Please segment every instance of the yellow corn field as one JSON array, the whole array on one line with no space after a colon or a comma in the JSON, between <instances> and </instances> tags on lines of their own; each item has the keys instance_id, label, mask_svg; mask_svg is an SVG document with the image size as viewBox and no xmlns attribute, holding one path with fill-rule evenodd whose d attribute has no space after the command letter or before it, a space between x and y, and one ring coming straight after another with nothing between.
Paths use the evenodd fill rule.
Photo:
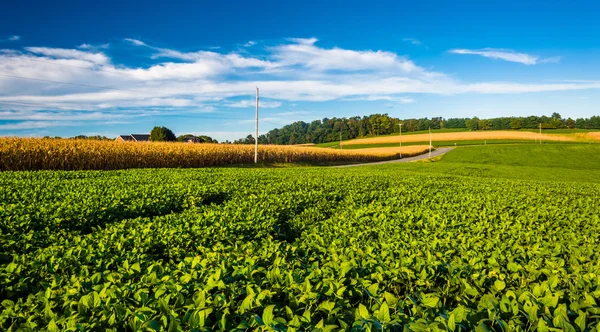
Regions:
<instances>
[{"instance_id":1,"label":"yellow corn field","mask_svg":"<svg viewBox=\"0 0 600 332\"><path fill-rule=\"evenodd\" d=\"M16 138L0 138L0 170L6 171L15 170L104 170L138 168L188 168L253 163L254 153L254 145L196 144L182 143L124 142L62 139ZM398 150L374 151L348 150L338 150L309 147L264 145L259 147L259 163L335 163L380 161L398 158ZM403 156L414 155L425 151L428 147L403 152Z\"/></svg>"}]
</instances>

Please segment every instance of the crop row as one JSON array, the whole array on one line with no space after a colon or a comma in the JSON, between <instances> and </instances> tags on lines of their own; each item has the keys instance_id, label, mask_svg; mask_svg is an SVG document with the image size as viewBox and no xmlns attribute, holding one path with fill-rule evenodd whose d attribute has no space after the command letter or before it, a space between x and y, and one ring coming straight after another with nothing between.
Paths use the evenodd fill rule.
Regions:
<instances>
[{"instance_id":1,"label":"crop row","mask_svg":"<svg viewBox=\"0 0 600 332\"><path fill-rule=\"evenodd\" d=\"M245 330L249 328L288 330L380 329L441 330L514 330L539 329L590 330L598 327L600 291L599 231L600 185L413 175L369 168L346 170L296 169L145 170L101 172L0 173L2 212L2 242L12 253L0 268L2 307L0 326L3 330L29 329L70 330ZM39 234L26 251L5 241L25 242L20 233Z\"/></svg>"},{"instance_id":2,"label":"crop row","mask_svg":"<svg viewBox=\"0 0 600 332\"><path fill-rule=\"evenodd\" d=\"M157 142L125 142L61 139L11 138L0 138L0 171L35 170L108 170L138 168L190 168L242 164L252 164L254 160L254 145L161 143ZM381 151L369 152L338 150L308 147L261 145L258 158L261 163L310 163L317 164L379 161L399 158L398 151ZM403 156L415 155L425 152L426 146L406 148Z\"/></svg>"}]
</instances>

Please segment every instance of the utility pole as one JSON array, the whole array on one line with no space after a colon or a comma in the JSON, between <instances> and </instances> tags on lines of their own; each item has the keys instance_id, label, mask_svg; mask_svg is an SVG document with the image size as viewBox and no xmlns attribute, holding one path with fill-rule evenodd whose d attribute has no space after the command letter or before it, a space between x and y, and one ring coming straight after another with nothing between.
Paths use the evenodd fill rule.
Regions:
<instances>
[{"instance_id":1,"label":"utility pole","mask_svg":"<svg viewBox=\"0 0 600 332\"><path fill-rule=\"evenodd\" d=\"M340 129L340 141L339 146L340 144L340 149L342 149L342 133Z\"/></svg>"},{"instance_id":2,"label":"utility pole","mask_svg":"<svg viewBox=\"0 0 600 332\"><path fill-rule=\"evenodd\" d=\"M540 142L541 145L542 143L542 135L541 137L542 133L542 125L540 122L539 126Z\"/></svg>"},{"instance_id":3,"label":"utility pole","mask_svg":"<svg viewBox=\"0 0 600 332\"><path fill-rule=\"evenodd\" d=\"M431 154L432 142L431 129L429 126L429 136L430 140L429 149L429 158L431 158Z\"/></svg>"},{"instance_id":4,"label":"utility pole","mask_svg":"<svg viewBox=\"0 0 600 332\"><path fill-rule=\"evenodd\" d=\"M259 133L258 128L258 120L259 100L259 89L260 88L256 87L256 123L255 142L255 148L254 163L256 164L258 161L258 137Z\"/></svg>"},{"instance_id":5,"label":"utility pole","mask_svg":"<svg viewBox=\"0 0 600 332\"><path fill-rule=\"evenodd\" d=\"M402 123L399 123L400 132L399 137L400 137L399 141L400 149L400 158L402 158L402 143L401 139L402 129Z\"/></svg>"}]
</instances>

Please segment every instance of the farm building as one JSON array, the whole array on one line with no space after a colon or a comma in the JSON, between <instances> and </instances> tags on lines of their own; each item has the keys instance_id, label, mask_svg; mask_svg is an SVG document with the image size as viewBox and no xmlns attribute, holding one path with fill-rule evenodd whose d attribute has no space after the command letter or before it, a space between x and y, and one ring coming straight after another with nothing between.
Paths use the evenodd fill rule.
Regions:
<instances>
[{"instance_id":1,"label":"farm building","mask_svg":"<svg viewBox=\"0 0 600 332\"><path fill-rule=\"evenodd\" d=\"M149 141L150 135L148 134L130 134L128 135L120 135L114 140L117 141L131 141L138 142Z\"/></svg>"}]
</instances>

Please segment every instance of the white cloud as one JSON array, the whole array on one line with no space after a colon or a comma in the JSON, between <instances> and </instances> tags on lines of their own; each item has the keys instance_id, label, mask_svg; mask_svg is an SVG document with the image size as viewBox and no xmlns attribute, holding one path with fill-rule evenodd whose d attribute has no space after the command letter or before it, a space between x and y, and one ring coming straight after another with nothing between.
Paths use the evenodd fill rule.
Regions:
<instances>
[{"instance_id":1,"label":"white cloud","mask_svg":"<svg viewBox=\"0 0 600 332\"><path fill-rule=\"evenodd\" d=\"M130 38L125 38L124 40L129 42L133 44L133 45L140 46L148 46L145 43L139 40Z\"/></svg>"},{"instance_id":2,"label":"white cloud","mask_svg":"<svg viewBox=\"0 0 600 332\"><path fill-rule=\"evenodd\" d=\"M223 105L227 107L238 108L246 108L255 107L256 105L256 101L254 100L244 99L239 101L227 103ZM281 106L282 104L281 102L273 101L259 101L259 108L277 108Z\"/></svg>"},{"instance_id":3,"label":"white cloud","mask_svg":"<svg viewBox=\"0 0 600 332\"><path fill-rule=\"evenodd\" d=\"M242 46L246 47L250 47L253 46L257 44L255 41L249 41Z\"/></svg>"},{"instance_id":4,"label":"white cloud","mask_svg":"<svg viewBox=\"0 0 600 332\"><path fill-rule=\"evenodd\" d=\"M562 57L560 56L556 56L554 57L545 58L540 60L539 59L539 63L559 63L561 61Z\"/></svg>"},{"instance_id":5,"label":"white cloud","mask_svg":"<svg viewBox=\"0 0 600 332\"><path fill-rule=\"evenodd\" d=\"M97 45L93 45L85 43L82 44L78 46L77 47L77 48L86 50L103 49L107 49L110 47L110 43L108 43Z\"/></svg>"},{"instance_id":6,"label":"white cloud","mask_svg":"<svg viewBox=\"0 0 600 332\"><path fill-rule=\"evenodd\" d=\"M523 53L519 53L513 50L507 49L502 49L486 48L484 49L475 50L471 49L454 49L449 51L450 53L459 54L465 54L478 55L489 58L494 59L498 59L506 61L520 63L528 65L533 65L541 63L556 62L560 61L560 57L554 57L550 58L542 59L540 57Z\"/></svg>"},{"instance_id":7,"label":"white cloud","mask_svg":"<svg viewBox=\"0 0 600 332\"><path fill-rule=\"evenodd\" d=\"M21 37L17 35L13 35L8 37L2 38L1 37L0 42L18 41L22 38Z\"/></svg>"},{"instance_id":8,"label":"white cloud","mask_svg":"<svg viewBox=\"0 0 600 332\"><path fill-rule=\"evenodd\" d=\"M413 45L418 45L416 46L422 45L422 42L420 40L413 38L404 38L403 41L407 42Z\"/></svg>"},{"instance_id":9,"label":"white cloud","mask_svg":"<svg viewBox=\"0 0 600 332\"><path fill-rule=\"evenodd\" d=\"M311 112L305 111L288 111L284 112L274 113L273 116L279 116L277 117L284 116L307 116L312 114Z\"/></svg>"},{"instance_id":10,"label":"white cloud","mask_svg":"<svg viewBox=\"0 0 600 332\"><path fill-rule=\"evenodd\" d=\"M261 92L260 108L276 108L299 101L361 100L368 101L386 101L390 105L413 103L415 94L451 95L468 93L491 94L505 94L592 89L600 89L600 81L577 81L516 83L512 82L465 82L451 76L431 71L396 53L378 50L360 50L320 47L316 38L297 38L260 50L252 53L205 51L184 52L151 46L140 40L128 39L131 44L153 50L154 63L146 68L113 64L108 55L98 51L99 46L84 44L75 49L28 47L26 52L10 49L0 50L0 73L14 77L0 76L0 103L30 103L44 106L0 107L0 118L6 120L38 121L88 122L113 121L131 120L136 116L150 116L191 112L220 112L225 108L250 108L255 106L254 98L248 98L257 85ZM13 76L90 85L76 86L20 79ZM271 115L275 124L302 114ZM536 63L557 61L548 59L535 59ZM89 87L108 87L112 89Z\"/></svg>"},{"instance_id":11,"label":"white cloud","mask_svg":"<svg viewBox=\"0 0 600 332\"><path fill-rule=\"evenodd\" d=\"M0 124L0 130L19 130L36 129L56 127L75 126L82 125L79 123L72 122L50 121L24 121L20 122L5 124Z\"/></svg>"},{"instance_id":12,"label":"white cloud","mask_svg":"<svg viewBox=\"0 0 600 332\"><path fill-rule=\"evenodd\" d=\"M40 54L44 56L50 57L58 59L69 59L82 60L91 62L99 64L107 64L111 61L105 54L101 53L96 53L86 52L78 50L72 49L55 48L41 47L26 47L25 49L31 53Z\"/></svg>"},{"instance_id":13,"label":"white cloud","mask_svg":"<svg viewBox=\"0 0 600 332\"><path fill-rule=\"evenodd\" d=\"M322 48L315 45L318 40L315 38L306 39L292 38L293 43L281 45L272 48L273 52L273 57L279 62L280 66L299 66L315 70L324 71L340 70L343 71L371 71L386 72L390 74L406 73L412 73L423 72L423 69L417 66L411 61L399 56L392 52L367 50L362 51L349 50L335 47L330 49Z\"/></svg>"},{"instance_id":14,"label":"white cloud","mask_svg":"<svg viewBox=\"0 0 600 332\"><path fill-rule=\"evenodd\" d=\"M400 103L402 104L411 103L415 101L413 98L400 96L380 95L365 95L363 96L354 96L347 98L341 99L344 101L390 101Z\"/></svg>"}]
</instances>

